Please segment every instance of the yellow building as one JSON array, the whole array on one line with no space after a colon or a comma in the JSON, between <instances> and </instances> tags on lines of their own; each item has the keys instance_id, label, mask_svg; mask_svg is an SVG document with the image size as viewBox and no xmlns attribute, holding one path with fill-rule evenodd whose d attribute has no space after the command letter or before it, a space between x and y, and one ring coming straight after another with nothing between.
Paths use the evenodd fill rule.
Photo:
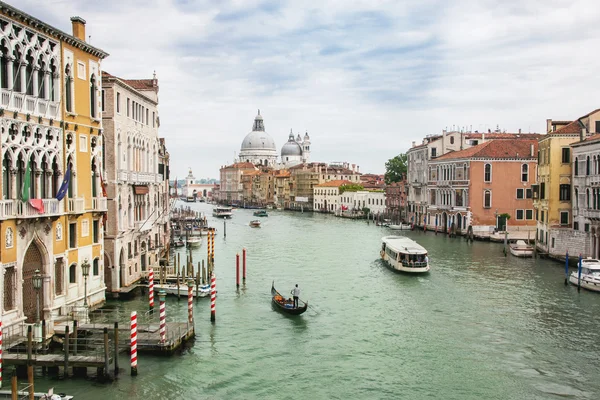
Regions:
<instances>
[{"instance_id":1,"label":"yellow building","mask_svg":"<svg viewBox=\"0 0 600 400\"><path fill-rule=\"evenodd\" d=\"M573 121L557 121L547 120L547 134L539 139L538 158L538 185L533 185L534 205L537 223L536 238L536 246L542 252L554 257L563 257L567 249L567 244L573 235L572 194L572 171L573 159L570 145L589 135L590 127L598 117L594 117L596 111L581 117ZM571 253L579 252L578 250L572 249Z\"/></svg>"},{"instance_id":2,"label":"yellow building","mask_svg":"<svg viewBox=\"0 0 600 400\"><path fill-rule=\"evenodd\" d=\"M106 208L106 199L102 195L99 179L102 163L100 60L108 54L85 43L85 21L77 17L72 19L73 35L67 34L7 4L0 2L0 18L3 28L0 32L0 122L2 129L2 170L0 210L0 285L3 291L1 312L4 326L21 326L41 320L49 321L47 332L52 332L52 322L70 313L88 309L83 304L98 305L104 301L104 287L102 269L102 217ZM61 185L69 176L68 195L62 197ZM89 265L88 277L83 276Z\"/></svg>"}]
</instances>

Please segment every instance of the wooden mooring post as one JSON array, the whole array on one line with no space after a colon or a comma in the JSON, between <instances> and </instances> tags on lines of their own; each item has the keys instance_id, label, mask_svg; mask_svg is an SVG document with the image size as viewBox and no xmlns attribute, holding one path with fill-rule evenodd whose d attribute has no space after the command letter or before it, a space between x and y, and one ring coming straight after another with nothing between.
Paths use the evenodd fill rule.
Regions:
<instances>
[{"instance_id":1,"label":"wooden mooring post","mask_svg":"<svg viewBox=\"0 0 600 400\"><path fill-rule=\"evenodd\" d=\"M64 375L63 373L64 378L68 378L69 374L68 372L69 364L69 328L68 323L65 327L65 331L64 344L63 342L64 348Z\"/></svg>"},{"instance_id":2,"label":"wooden mooring post","mask_svg":"<svg viewBox=\"0 0 600 400\"><path fill-rule=\"evenodd\" d=\"M118 349L119 343L119 327L118 329L119 324L118 322L114 322L114 373L115 377L117 376L119 372L118 355L119 347Z\"/></svg>"},{"instance_id":3,"label":"wooden mooring post","mask_svg":"<svg viewBox=\"0 0 600 400\"><path fill-rule=\"evenodd\" d=\"M29 324L27 334L27 373L29 388L29 400L35 400L34 391L34 375L32 354L33 346L33 338L32 325Z\"/></svg>"}]
</instances>

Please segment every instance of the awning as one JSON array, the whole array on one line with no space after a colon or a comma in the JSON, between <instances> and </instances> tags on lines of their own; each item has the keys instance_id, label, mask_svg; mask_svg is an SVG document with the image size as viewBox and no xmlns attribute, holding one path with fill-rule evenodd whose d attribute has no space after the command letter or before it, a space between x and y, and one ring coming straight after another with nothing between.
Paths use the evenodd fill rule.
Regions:
<instances>
[{"instance_id":1,"label":"awning","mask_svg":"<svg viewBox=\"0 0 600 400\"><path fill-rule=\"evenodd\" d=\"M134 193L137 195L142 195L147 194L149 193L149 189L148 186L144 185L133 185L134 189Z\"/></svg>"}]
</instances>

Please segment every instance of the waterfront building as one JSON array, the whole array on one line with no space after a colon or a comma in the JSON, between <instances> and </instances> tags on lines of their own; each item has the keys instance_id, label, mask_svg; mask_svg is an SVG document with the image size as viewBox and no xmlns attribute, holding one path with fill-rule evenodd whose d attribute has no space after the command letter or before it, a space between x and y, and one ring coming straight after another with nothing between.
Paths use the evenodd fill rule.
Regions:
<instances>
[{"instance_id":1,"label":"waterfront building","mask_svg":"<svg viewBox=\"0 0 600 400\"><path fill-rule=\"evenodd\" d=\"M428 185L426 195L429 200L427 215L427 228L438 229L443 232L450 231L465 233L470 227L475 234L488 234L494 231L519 230L535 230L535 224L531 185L536 183L536 168L537 140L533 139L508 140L492 140L467 149L448 153L428 161Z\"/></svg>"},{"instance_id":2,"label":"waterfront building","mask_svg":"<svg viewBox=\"0 0 600 400\"><path fill-rule=\"evenodd\" d=\"M213 192L214 188L219 185L212 183L198 183L195 177L192 172L192 168L189 168L189 172L185 179L185 183L182 187L182 196L187 197L185 198L192 201L196 201L201 199L209 201L213 199Z\"/></svg>"},{"instance_id":3,"label":"waterfront building","mask_svg":"<svg viewBox=\"0 0 600 400\"><path fill-rule=\"evenodd\" d=\"M165 257L169 238L169 219L170 205L168 191L168 157L163 141L159 138L158 81L155 74L151 79L125 79L103 72L104 111L103 115L106 143L106 176L109 201L109 217L106 225L105 242L106 285L109 292L117 292L137 282L146 275L149 268L158 268L160 258Z\"/></svg>"},{"instance_id":4,"label":"waterfront building","mask_svg":"<svg viewBox=\"0 0 600 400\"><path fill-rule=\"evenodd\" d=\"M427 137L422 144L416 146L413 141L413 147L406 152L407 156L408 206L408 218L410 222L416 225L423 225L423 219L426 215L428 205L426 196L427 180L427 164L429 157L428 145L429 141Z\"/></svg>"},{"instance_id":5,"label":"waterfront building","mask_svg":"<svg viewBox=\"0 0 600 400\"><path fill-rule=\"evenodd\" d=\"M352 212L362 211L367 208L371 214L383 214L385 211L385 191L382 189L375 189L371 190L345 190L340 196L340 211L344 211L348 210Z\"/></svg>"},{"instance_id":6,"label":"waterfront building","mask_svg":"<svg viewBox=\"0 0 600 400\"><path fill-rule=\"evenodd\" d=\"M340 187L344 185L351 185L352 182L345 180L336 180L314 185L314 197L313 210L323 212L335 213L339 211L342 211L340 197Z\"/></svg>"},{"instance_id":7,"label":"waterfront building","mask_svg":"<svg viewBox=\"0 0 600 400\"><path fill-rule=\"evenodd\" d=\"M600 126L591 126L594 130L594 135L585 137L586 128L582 128L579 142L571 144L573 164L573 189L572 193L573 197L572 211L573 215L572 233L570 238L564 240L565 244L559 243L559 246L564 246L574 255L579 253L596 258L600 258L600 245L599 241L600 231ZM600 123L600 121L594 121L595 125ZM558 248L557 252L563 249Z\"/></svg>"},{"instance_id":8,"label":"waterfront building","mask_svg":"<svg viewBox=\"0 0 600 400\"><path fill-rule=\"evenodd\" d=\"M399 182L395 182L385 186L385 196L386 200L385 209L385 213L396 223L406 220L406 215L407 195L406 191L407 185L406 179Z\"/></svg>"},{"instance_id":9,"label":"waterfront building","mask_svg":"<svg viewBox=\"0 0 600 400\"><path fill-rule=\"evenodd\" d=\"M46 319L51 333L54 321L73 312L99 306L104 302L102 220L106 210L106 200L100 188L100 173L103 167L103 146L101 113L101 87L100 62L109 54L86 43L85 22L81 17L72 17L72 35L63 32L7 4L0 2L0 90L2 137L2 171L0 207L0 284L3 293L1 310L4 327ZM41 289L34 289L33 279L39 273L42 279Z\"/></svg>"},{"instance_id":10,"label":"waterfront building","mask_svg":"<svg viewBox=\"0 0 600 400\"><path fill-rule=\"evenodd\" d=\"M573 195L572 178L572 172L573 161L571 153L571 145L586 138L599 127L594 124L600 117L600 110L596 110L573 121L557 121L547 120L547 135L539 140L538 171L539 186L533 187L534 201L537 217L537 248L552 257L564 257L567 247L567 239L577 235L584 237L579 230L573 231L573 209L571 200ZM586 240L580 240L580 244L570 250L587 254L592 249L584 247Z\"/></svg>"},{"instance_id":11,"label":"waterfront building","mask_svg":"<svg viewBox=\"0 0 600 400\"><path fill-rule=\"evenodd\" d=\"M232 204L239 205L243 203L244 197L244 192L242 184L242 174L249 171L258 171L258 168L252 162L240 162L227 166L223 166L220 170L220 180L218 201L225 204Z\"/></svg>"},{"instance_id":12,"label":"waterfront building","mask_svg":"<svg viewBox=\"0 0 600 400\"><path fill-rule=\"evenodd\" d=\"M273 173L273 202L276 207L281 208L289 208L290 188L290 181L291 173L287 170L274 170Z\"/></svg>"}]
</instances>

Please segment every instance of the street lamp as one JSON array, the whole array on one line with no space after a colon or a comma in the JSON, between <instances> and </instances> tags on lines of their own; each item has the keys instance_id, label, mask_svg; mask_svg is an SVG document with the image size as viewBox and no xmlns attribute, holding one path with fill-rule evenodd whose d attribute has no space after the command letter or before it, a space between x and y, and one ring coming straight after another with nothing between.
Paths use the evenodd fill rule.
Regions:
<instances>
[{"instance_id":1,"label":"street lamp","mask_svg":"<svg viewBox=\"0 0 600 400\"><path fill-rule=\"evenodd\" d=\"M89 271L90 265L87 258L86 258L82 264L81 263L83 278L84 276L84 307L87 307L87 279L89 275Z\"/></svg>"},{"instance_id":2,"label":"street lamp","mask_svg":"<svg viewBox=\"0 0 600 400\"><path fill-rule=\"evenodd\" d=\"M36 311L36 323L39 323L40 319L40 298L39 294L42 287L43 281L43 277L41 274L39 269L36 269L34 274L32 278L32 283L34 288L36 292L36 298L37 302Z\"/></svg>"}]
</instances>

